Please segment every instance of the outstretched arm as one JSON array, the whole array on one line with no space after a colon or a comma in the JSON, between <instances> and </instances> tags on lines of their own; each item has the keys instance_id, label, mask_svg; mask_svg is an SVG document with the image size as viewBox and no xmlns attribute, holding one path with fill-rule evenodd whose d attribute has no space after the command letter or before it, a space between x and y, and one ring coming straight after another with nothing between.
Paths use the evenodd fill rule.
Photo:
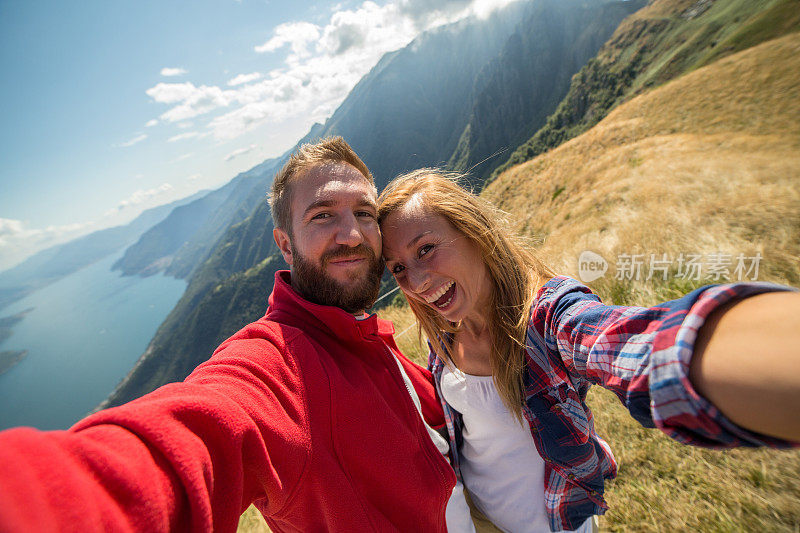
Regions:
<instances>
[{"instance_id":1,"label":"outstretched arm","mask_svg":"<svg viewBox=\"0 0 800 533\"><path fill-rule=\"evenodd\" d=\"M800 442L800 293L767 293L728 303L713 311L699 331L689 371L690 381L697 391L736 424L755 432Z\"/></svg>"},{"instance_id":2,"label":"outstretched arm","mask_svg":"<svg viewBox=\"0 0 800 533\"><path fill-rule=\"evenodd\" d=\"M540 290L533 306L527 346L530 366L534 370L526 394L536 394L554 382L585 392L587 381L613 391L637 421L646 427L657 427L680 442L709 447L757 446L794 447L800 440L796 420L787 422L796 411L800 387L797 368L800 357L800 329L789 308L798 316L798 295L789 287L753 282L701 287L679 299L648 307L604 305L583 283L557 275Z\"/></svg>"},{"instance_id":3,"label":"outstretched arm","mask_svg":"<svg viewBox=\"0 0 800 533\"><path fill-rule=\"evenodd\" d=\"M264 339L226 341L212 359L198 367L185 382L170 384L123 406L101 411L77 423L69 431L41 432L25 427L0 432L0 531L235 531L239 516L251 502L258 500L267 511L281 507L297 484L310 449L299 369L289 354Z\"/></svg>"}]
</instances>

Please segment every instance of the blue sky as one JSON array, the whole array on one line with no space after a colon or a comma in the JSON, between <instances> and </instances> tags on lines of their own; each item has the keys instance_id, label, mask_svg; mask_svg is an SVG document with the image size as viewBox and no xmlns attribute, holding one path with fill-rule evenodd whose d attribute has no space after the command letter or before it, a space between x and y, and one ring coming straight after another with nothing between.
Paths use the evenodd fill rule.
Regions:
<instances>
[{"instance_id":1,"label":"blue sky","mask_svg":"<svg viewBox=\"0 0 800 533\"><path fill-rule=\"evenodd\" d=\"M238 173L291 148L315 121L323 122L383 53L404 46L422 30L471 14L484 14L510 0L398 0L378 2L306 2L266 0L197 0L192 2L97 0L76 2L0 0L0 173L0 271L40 249L104 227L128 222L144 209L222 185Z\"/></svg>"}]
</instances>

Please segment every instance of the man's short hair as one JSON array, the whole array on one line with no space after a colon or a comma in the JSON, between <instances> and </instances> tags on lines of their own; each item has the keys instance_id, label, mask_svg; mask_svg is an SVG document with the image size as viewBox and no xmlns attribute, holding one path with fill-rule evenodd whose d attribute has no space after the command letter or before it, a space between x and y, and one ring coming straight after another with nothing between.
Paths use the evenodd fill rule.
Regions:
<instances>
[{"instance_id":1,"label":"man's short hair","mask_svg":"<svg viewBox=\"0 0 800 533\"><path fill-rule=\"evenodd\" d=\"M343 138L339 136L326 138L314 144L304 144L294 153L280 171L276 174L268 200L271 210L274 226L291 233L291 182L303 172L317 165L328 163L344 163L349 164L356 168L374 188L374 180L368 168Z\"/></svg>"}]
</instances>

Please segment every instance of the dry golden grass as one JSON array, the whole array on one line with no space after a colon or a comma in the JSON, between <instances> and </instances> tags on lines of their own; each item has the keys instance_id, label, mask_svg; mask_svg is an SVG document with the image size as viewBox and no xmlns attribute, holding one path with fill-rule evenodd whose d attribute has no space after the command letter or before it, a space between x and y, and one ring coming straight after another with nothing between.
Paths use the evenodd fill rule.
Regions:
<instances>
[{"instance_id":1,"label":"dry golden grass","mask_svg":"<svg viewBox=\"0 0 800 533\"><path fill-rule=\"evenodd\" d=\"M631 418L613 394L595 386L590 392L588 402L595 416L597 430L609 443L620 465L617 479L607 485L606 497L611 509L600 520L601 529L606 531L713 532L795 532L800 530L800 452L757 449L714 451L685 446L672 441L656 430L644 429Z\"/></svg>"},{"instance_id":2,"label":"dry golden grass","mask_svg":"<svg viewBox=\"0 0 800 533\"><path fill-rule=\"evenodd\" d=\"M542 257L559 271L577 277L577 256L587 248L599 253L613 264L618 254L739 253L763 255L758 279L800 285L800 34L792 34L718 61L622 105L591 130L556 149L504 173L483 193L518 220L517 229L543 244L538 248ZM711 451L678 445L656 431L640 428L611 394L596 387L588 395L599 433L608 440L620 464L619 477L606 488L611 509L600 521L603 531L800 532L800 451L749 450ZM613 268L591 287L607 302L646 305L681 295L702 282L614 280ZM396 339L403 352L424 365L427 351L418 343L415 327ZM407 307L388 307L379 314L395 323L398 334L414 322ZM239 532L269 531L253 507L241 519Z\"/></svg>"},{"instance_id":3,"label":"dry golden grass","mask_svg":"<svg viewBox=\"0 0 800 533\"><path fill-rule=\"evenodd\" d=\"M800 285L800 97L800 36L793 34L716 62L622 105L589 132L529 162L510 169L487 188L485 195L517 218L519 230L545 243L539 247L542 256L563 273L577 275L577 256L586 248L599 253L613 264L618 254L739 253L763 253L759 278ZM652 297L654 292L648 284L633 284L637 293ZM601 291L610 288L613 271L594 286Z\"/></svg>"},{"instance_id":4,"label":"dry golden grass","mask_svg":"<svg viewBox=\"0 0 800 533\"><path fill-rule=\"evenodd\" d=\"M261 513L252 504L240 517L237 530L237 533L268 533L271 531L267 525Z\"/></svg>"}]
</instances>

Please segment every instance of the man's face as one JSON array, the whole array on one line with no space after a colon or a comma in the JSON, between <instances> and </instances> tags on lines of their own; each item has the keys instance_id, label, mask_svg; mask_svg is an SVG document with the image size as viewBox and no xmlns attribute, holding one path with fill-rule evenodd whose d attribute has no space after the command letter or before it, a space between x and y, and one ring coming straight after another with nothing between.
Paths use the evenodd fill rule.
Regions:
<instances>
[{"instance_id":1,"label":"man's face","mask_svg":"<svg viewBox=\"0 0 800 533\"><path fill-rule=\"evenodd\" d=\"M376 198L373 188L356 168L346 163L325 163L302 172L291 184L291 234L281 229L274 229L275 239L292 271L292 286L308 300L319 304L339 307L350 313L360 313L376 300L383 268L380 233L376 218Z\"/></svg>"}]
</instances>

